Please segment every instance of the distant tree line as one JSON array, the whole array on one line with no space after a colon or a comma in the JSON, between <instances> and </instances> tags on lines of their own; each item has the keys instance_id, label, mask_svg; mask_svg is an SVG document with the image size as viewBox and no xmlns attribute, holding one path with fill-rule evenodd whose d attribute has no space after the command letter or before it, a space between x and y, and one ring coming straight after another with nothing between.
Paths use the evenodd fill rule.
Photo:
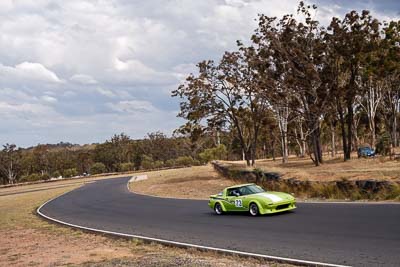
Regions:
<instances>
[{"instance_id":1,"label":"distant tree line","mask_svg":"<svg viewBox=\"0 0 400 267\"><path fill-rule=\"evenodd\" d=\"M187 137L168 137L159 131L147 135L144 139L134 140L125 134L115 135L104 143L80 146L67 143L40 145L24 149L12 144L5 144L0 152L0 181L4 184L11 184L19 182L25 182L62 177L72 177L87 174L95 174L115 172L125 172L137 170L156 169L167 167L176 167L198 165L214 159L226 159L227 153L224 146L214 148L214 142L209 138L203 138L201 142L194 144Z\"/></svg>"},{"instance_id":2,"label":"distant tree line","mask_svg":"<svg viewBox=\"0 0 400 267\"><path fill-rule=\"evenodd\" d=\"M296 16L292 14L277 18L260 15L257 28L252 36L250 46L237 41L238 51L225 52L219 62L204 60L197 65L198 73L189 75L184 83L174 90L172 95L181 99L179 116L188 121L178 131L194 138L204 135L219 133L231 136L236 146L237 154L241 153L249 166L254 164L255 158L278 155L282 156L283 163L287 163L290 150L301 157L308 155L317 166L323 163L323 151L329 151L333 157L339 149L343 152L343 160L350 160L352 151L365 144L377 149L382 154L386 154L399 144L400 80L400 21L382 22L372 16L369 11L356 12L352 11L341 18L333 17L327 28L314 19L317 7L300 1Z\"/></svg>"}]
</instances>

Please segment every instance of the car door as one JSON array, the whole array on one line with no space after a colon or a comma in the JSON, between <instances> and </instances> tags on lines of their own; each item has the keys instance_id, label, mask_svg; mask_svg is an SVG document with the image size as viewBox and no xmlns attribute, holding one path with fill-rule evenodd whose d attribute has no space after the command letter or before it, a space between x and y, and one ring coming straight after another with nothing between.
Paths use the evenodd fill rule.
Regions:
<instances>
[{"instance_id":1,"label":"car door","mask_svg":"<svg viewBox=\"0 0 400 267\"><path fill-rule=\"evenodd\" d=\"M238 188L241 195L242 205L241 211L247 211L249 207L249 204L251 200L251 195L249 195L250 192L245 188L247 187Z\"/></svg>"},{"instance_id":2,"label":"car door","mask_svg":"<svg viewBox=\"0 0 400 267\"><path fill-rule=\"evenodd\" d=\"M229 203L229 210L234 211L240 211L245 210L245 208L243 204L243 196L238 196L234 193L240 193L239 189L237 188L232 188L227 191L227 200Z\"/></svg>"}]
</instances>

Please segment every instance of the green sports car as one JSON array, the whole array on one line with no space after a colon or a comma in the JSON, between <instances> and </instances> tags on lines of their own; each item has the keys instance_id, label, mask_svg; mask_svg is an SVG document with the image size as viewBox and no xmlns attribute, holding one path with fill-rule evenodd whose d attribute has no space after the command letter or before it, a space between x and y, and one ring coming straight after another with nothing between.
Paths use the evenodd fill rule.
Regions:
<instances>
[{"instance_id":1,"label":"green sports car","mask_svg":"<svg viewBox=\"0 0 400 267\"><path fill-rule=\"evenodd\" d=\"M225 188L223 191L216 195L211 195L208 203L209 207L213 209L218 216L225 212L236 211L244 211L248 212L253 216L281 212L295 209L296 199L291 195L286 193L278 192L266 191L261 187L255 184L243 184Z\"/></svg>"}]
</instances>

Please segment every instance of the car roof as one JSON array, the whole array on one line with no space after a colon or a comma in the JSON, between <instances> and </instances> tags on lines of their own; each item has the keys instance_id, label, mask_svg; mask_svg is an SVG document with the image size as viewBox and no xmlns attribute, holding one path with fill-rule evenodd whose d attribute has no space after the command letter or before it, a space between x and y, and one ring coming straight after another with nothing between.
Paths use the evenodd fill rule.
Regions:
<instances>
[{"instance_id":1,"label":"car roof","mask_svg":"<svg viewBox=\"0 0 400 267\"><path fill-rule=\"evenodd\" d=\"M242 184L231 186L224 189L227 189L235 188L251 185L256 185L253 183L245 183L247 184Z\"/></svg>"}]
</instances>

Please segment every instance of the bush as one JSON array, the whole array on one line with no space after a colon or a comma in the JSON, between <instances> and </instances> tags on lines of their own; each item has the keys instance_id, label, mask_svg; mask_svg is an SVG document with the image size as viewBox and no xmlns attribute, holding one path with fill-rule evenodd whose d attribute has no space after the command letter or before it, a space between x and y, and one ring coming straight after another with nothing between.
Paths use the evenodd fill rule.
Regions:
<instances>
[{"instance_id":1,"label":"bush","mask_svg":"<svg viewBox=\"0 0 400 267\"><path fill-rule=\"evenodd\" d=\"M170 159L166 161L165 164L166 167L171 167L175 166L175 160L174 159Z\"/></svg>"},{"instance_id":2,"label":"bush","mask_svg":"<svg viewBox=\"0 0 400 267\"><path fill-rule=\"evenodd\" d=\"M51 178L49 174L47 173L45 173L41 175L41 180L49 180Z\"/></svg>"},{"instance_id":3,"label":"bush","mask_svg":"<svg viewBox=\"0 0 400 267\"><path fill-rule=\"evenodd\" d=\"M141 163L141 167L144 169L153 169L155 164L154 163L153 159L152 158L152 157L145 155L144 155Z\"/></svg>"},{"instance_id":4,"label":"bush","mask_svg":"<svg viewBox=\"0 0 400 267\"><path fill-rule=\"evenodd\" d=\"M154 168L158 169L163 167L164 165L165 164L161 161L155 161L154 164Z\"/></svg>"},{"instance_id":5,"label":"bush","mask_svg":"<svg viewBox=\"0 0 400 267\"><path fill-rule=\"evenodd\" d=\"M135 170L135 166L134 163L123 163L119 165L119 170L123 172L126 172Z\"/></svg>"},{"instance_id":6,"label":"bush","mask_svg":"<svg viewBox=\"0 0 400 267\"><path fill-rule=\"evenodd\" d=\"M103 163L99 162L94 163L91 167L91 174L98 174L105 173L106 171L106 167Z\"/></svg>"},{"instance_id":7,"label":"bush","mask_svg":"<svg viewBox=\"0 0 400 267\"><path fill-rule=\"evenodd\" d=\"M201 161L200 161L196 159L193 161L193 165L195 166L199 166L202 165Z\"/></svg>"},{"instance_id":8,"label":"bush","mask_svg":"<svg viewBox=\"0 0 400 267\"><path fill-rule=\"evenodd\" d=\"M40 174L34 173L33 174L27 175L22 176L20 180L18 181L23 182L32 182L42 180L42 176Z\"/></svg>"},{"instance_id":9,"label":"bush","mask_svg":"<svg viewBox=\"0 0 400 267\"><path fill-rule=\"evenodd\" d=\"M194 161L192 157L188 156L181 156L183 157L179 157L175 160L176 166L190 166L194 165Z\"/></svg>"},{"instance_id":10,"label":"bush","mask_svg":"<svg viewBox=\"0 0 400 267\"><path fill-rule=\"evenodd\" d=\"M57 178L61 176L62 176L60 172L58 170L54 172L53 171L52 177Z\"/></svg>"},{"instance_id":11,"label":"bush","mask_svg":"<svg viewBox=\"0 0 400 267\"><path fill-rule=\"evenodd\" d=\"M71 169L67 169L63 171L64 175L64 177L69 178L69 177L73 177L78 175L78 172L76 168L69 168Z\"/></svg>"},{"instance_id":12,"label":"bush","mask_svg":"<svg viewBox=\"0 0 400 267\"><path fill-rule=\"evenodd\" d=\"M389 155L391 151L390 152L391 148L390 135L387 133L385 133L381 135L376 146L376 153L383 155Z\"/></svg>"},{"instance_id":13,"label":"bush","mask_svg":"<svg viewBox=\"0 0 400 267\"><path fill-rule=\"evenodd\" d=\"M218 160L225 159L227 156L227 151L226 147L222 144L221 144L216 147L204 150L203 152L199 154L200 159L204 162L209 162L213 160Z\"/></svg>"}]
</instances>

